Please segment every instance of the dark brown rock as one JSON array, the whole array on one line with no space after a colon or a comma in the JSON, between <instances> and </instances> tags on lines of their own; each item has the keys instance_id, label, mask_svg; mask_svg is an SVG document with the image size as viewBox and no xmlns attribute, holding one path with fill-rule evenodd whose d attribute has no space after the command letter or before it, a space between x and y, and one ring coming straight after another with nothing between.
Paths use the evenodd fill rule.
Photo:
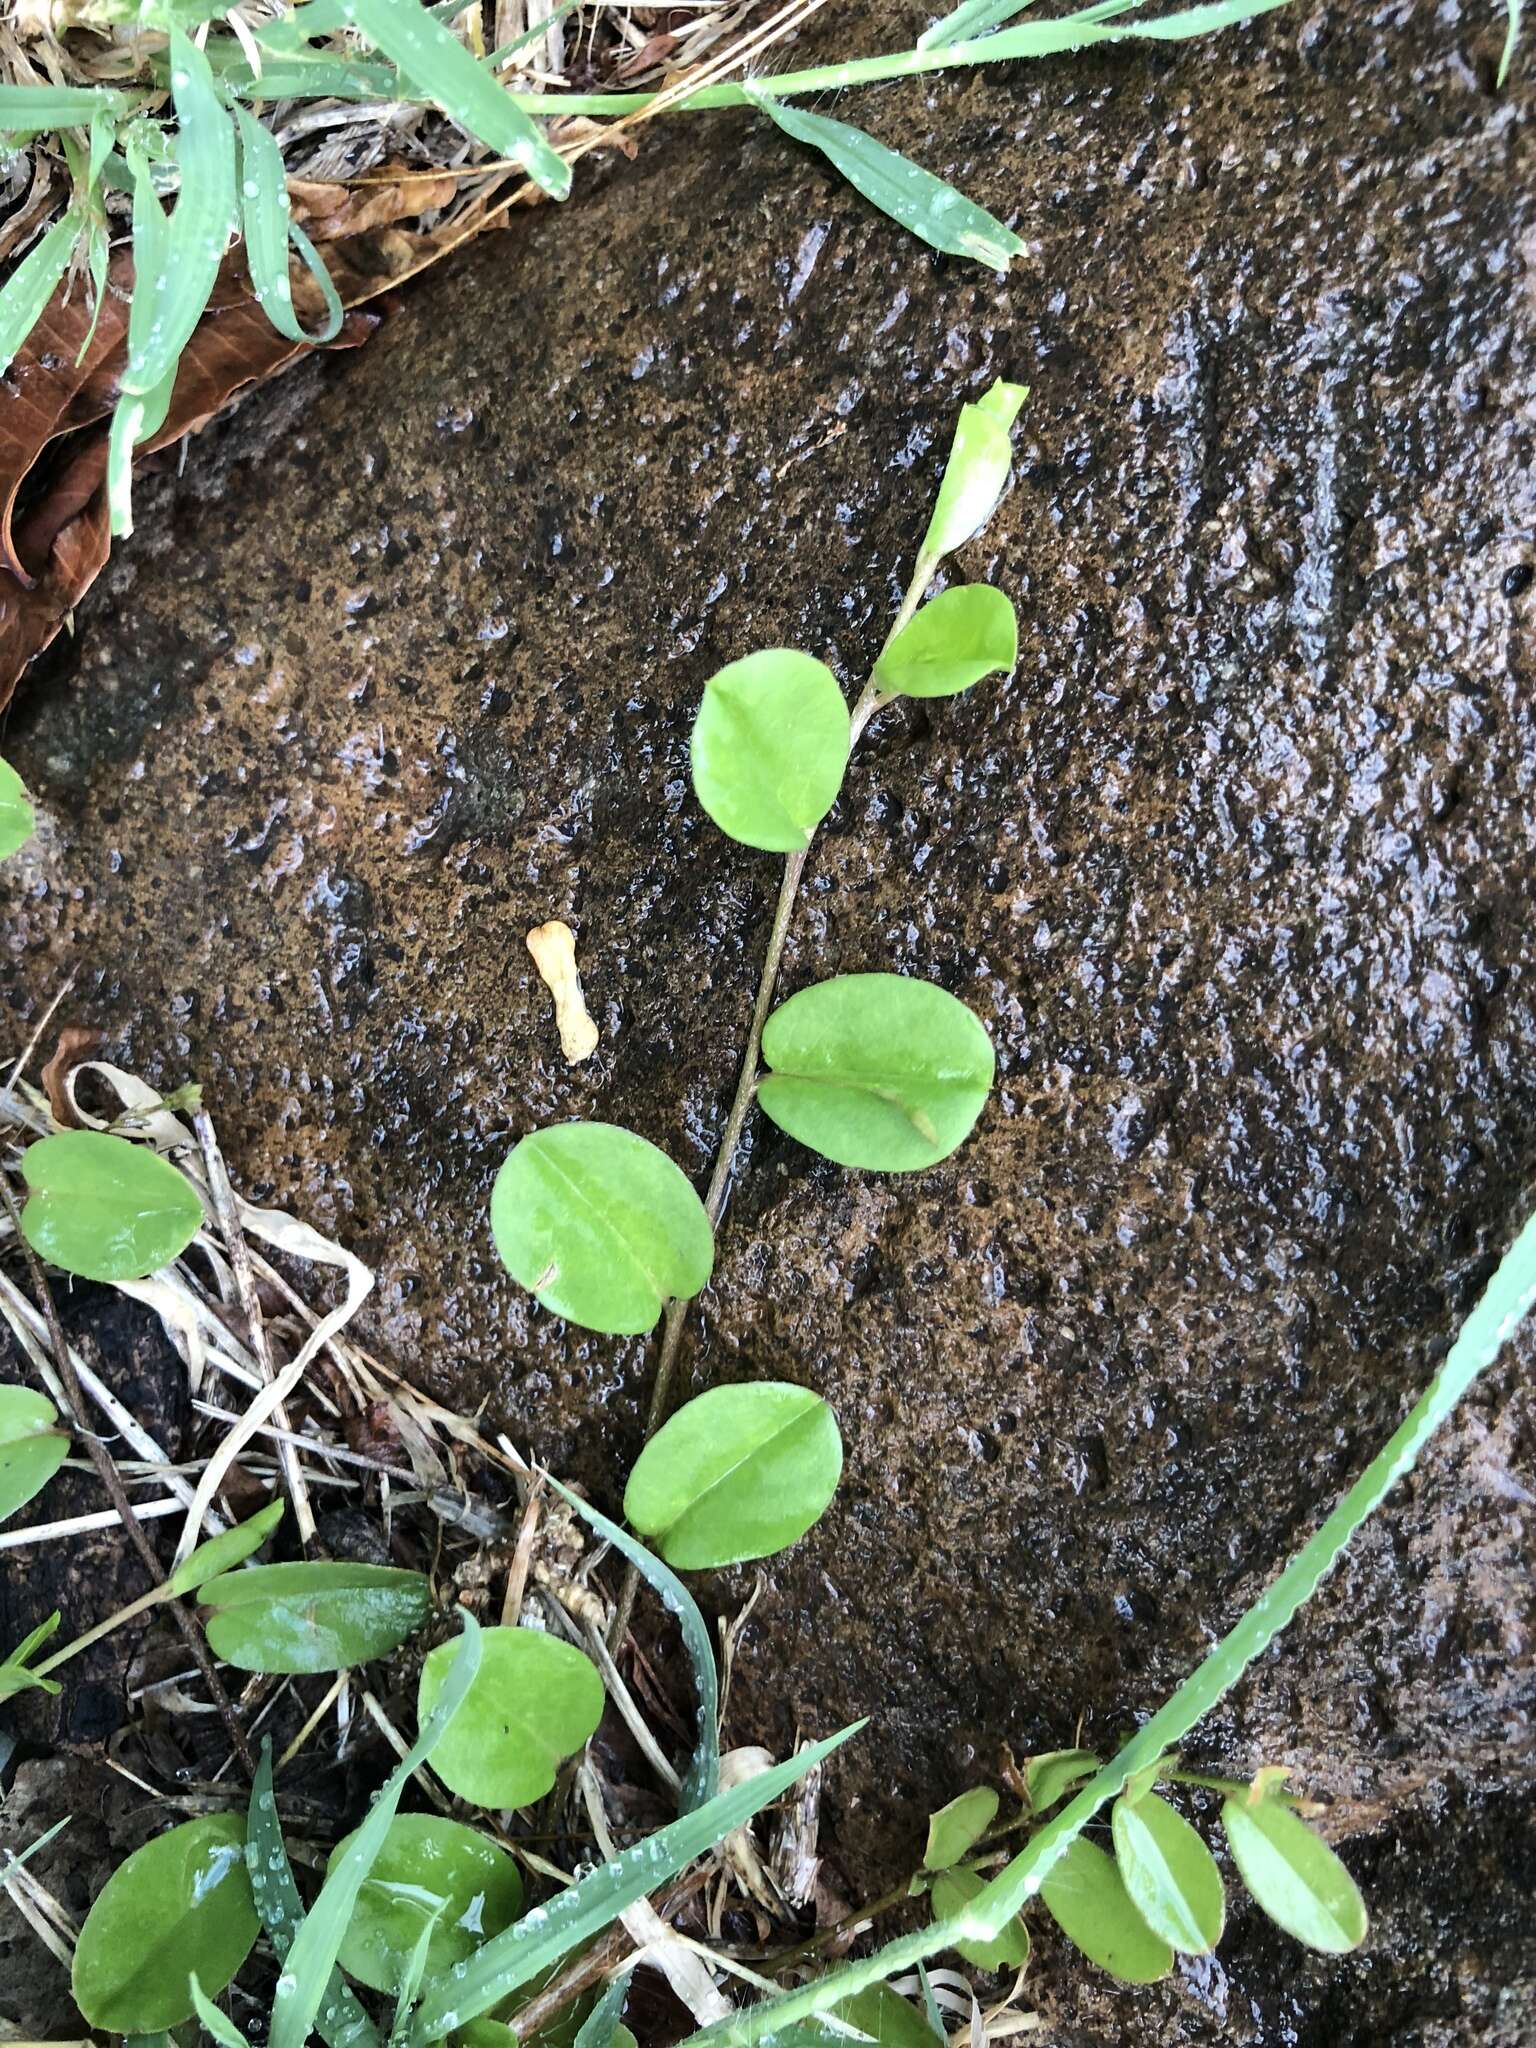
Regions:
<instances>
[{"instance_id":1,"label":"dark brown rock","mask_svg":"<svg viewBox=\"0 0 1536 2048\"><path fill-rule=\"evenodd\" d=\"M1006 283L925 253L750 116L697 117L647 134L640 161L486 243L414 294L362 357L301 372L192 447L184 477L143 492L143 529L85 612L75 653L29 690L7 742L47 821L10 929L17 1034L74 967L72 1015L152 1077L202 1080L235 1169L379 1261L376 1340L431 1387L494 1418L613 1503L637 1443L648 1347L581 1336L540 1314L498 1271L483 1222L491 1179L512 1138L546 1119L594 1113L634 1125L702 1178L733 1082L778 866L723 842L689 798L690 711L711 668L760 644L806 644L860 678L896 603L959 402L1000 373L1031 383L1012 497L961 566L1017 595L1025 637L1015 680L881 719L815 854L785 984L868 967L932 976L976 1006L998 1042L1000 1086L973 1142L913 1181L860 1180L756 1129L685 1366L692 1381L780 1373L826 1389L850 1452L837 1510L773 1575L738 1670L737 1729L779 1744L869 1711L875 1723L829 1784L827 1825L855 1888L881 1889L912 1858L926 1808L995 1768L999 1745L1113 1744L1228 1626L1390 1431L1532 1201L1536 1120L1530 651L1536 218L1527 83L1489 90L1500 22L1453 5L1373 15L1324 6L1185 48L1127 49L881 92L842 106L1013 220L1031 252ZM1234 1771L1282 1761L1323 1797L1376 1916L1361 1958L1309 1959L1239 1907L1219 1957L1150 1992L1117 1992L1041 1932L1031 1988L1053 2043L1517 2043L1536 2034L1531 1844L1533 1419L1527 1337L1485 1383L1316 1603L1198 1738L1201 1759ZM587 1069L565 1068L522 934L553 916L572 921L603 1050ZM911 33L905 10L870 11L865 48Z\"/></svg>"}]
</instances>

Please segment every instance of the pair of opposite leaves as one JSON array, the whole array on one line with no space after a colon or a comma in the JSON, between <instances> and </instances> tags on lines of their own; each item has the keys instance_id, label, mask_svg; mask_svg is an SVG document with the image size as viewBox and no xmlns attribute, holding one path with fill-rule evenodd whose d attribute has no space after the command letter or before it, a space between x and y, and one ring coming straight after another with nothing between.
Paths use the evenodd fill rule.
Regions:
<instances>
[{"instance_id":1,"label":"pair of opposite leaves","mask_svg":"<svg viewBox=\"0 0 1536 2048\"><path fill-rule=\"evenodd\" d=\"M969 1134L991 1088L995 1055L984 1028L968 1008L937 986L891 974L857 974L820 983L786 1000L768 1020L761 1045L767 1071L758 1083L757 1104L786 1133L843 1166L888 1172L920 1170L947 1156ZM543 1128L520 1141L501 1168L491 1198L491 1229L499 1253L512 1275L550 1310L583 1327L614 1334L637 1334L653 1328L668 1297L690 1299L712 1273L715 1235L692 1181L663 1152L635 1133L603 1122L576 1122Z\"/></svg>"}]
</instances>

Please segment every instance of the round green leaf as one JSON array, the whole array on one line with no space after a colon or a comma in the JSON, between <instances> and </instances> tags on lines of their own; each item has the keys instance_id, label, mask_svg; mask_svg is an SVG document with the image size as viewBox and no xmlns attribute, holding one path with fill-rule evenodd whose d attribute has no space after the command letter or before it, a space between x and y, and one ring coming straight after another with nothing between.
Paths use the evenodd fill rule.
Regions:
<instances>
[{"instance_id":1,"label":"round green leaf","mask_svg":"<svg viewBox=\"0 0 1536 2048\"><path fill-rule=\"evenodd\" d=\"M73 1966L73 1995L81 2013L92 2027L127 2035L157 2033L194 2017L195 2005L189 1979L194 1969L207 1996L214 1997L231 1982L253 1946L260 1927L245 1863L244 1824L237 1815L216 1815L183 1823L151 1839L116 1870L94 1902L80 1935Z\"/></svg>"},{"instance_id":2,"label":"round green leaf","mask_svg":"<svg viewBox=\"0 0 1536 2048\"><path fill-rule=\"evenodd\" d=\"M1276 1799L1262 1799L1252 1804L1228 1798L1222 1806L1222 1824L1238 1871L1255 1901L1269 1918L1303 1944L1324 1953L1341 1954L1360 1946L1368 1929L1368 1915L1358 1888L1335 1852L1287 1806Z\"/></svg>"},{"instance_id":3,"label":"round green leaf","mask_svg":"<svg viewBox=\"0 0 1536 2048\"><path fill-rule=\"evenodd\" d=\"M35 1141L22 1155L22 1172L30 1194L22 1213L23 1235L44 1259L80 1277L107 1283L144 1278L176 1259L203 1225L203 1211L196 1191L181 1174L150 1148L107 1133L70 1130Z\"/></svg>"},{"instance_id":4,"label":"round green leaf","mask_svg":"<svg viewBox=\"0 0 1536 2048\"><path fill-rule=\"evenodd\" d=\"M764 1031L762 1051L771 1072L758 1083L758 1102L765 1113L790 1135L843 1166L889 1172L919 1170L942 1160L968 1136L986 1100L994 1075L994 1054L984 1027L965 1005L936 985L896 975L875 973L840 976L797 993L772 1014Z\"/></svg>"},{"instance_id":5,"label":"round green leaf","mask_svg":"<svg viewBox=\"0 0 1536 2048\"><path fill-rule=\"evenodd\" d=\"M921 609L883 652L873 672L873 682L882 692L930 699L957 694L993 672L1011 672L1017 662L1018 630L1014 605L1001 590L981 583L946 590Z\"/></svg>"},{"instance_id":6,"label":"round green leaf","mask_svg":"<svg viewBox=\"0 0 1536 2048\"><path fill-rule=\"evenodd\" d=\"M583 1121L547 1127L522 1139L505 1160L493 1188L490 1215L493 1240L505 1266L547 1309L585 1328L611 1334L637 1334L653 1329L668 1298L691 1298L707 1283L713 1266L714 1238L705 1209L690 1181L664 1153L636 1134L613 1124Z\"/></svg>"},{"instance_id":7,"label":"round green leaf","mask_svg":"<svg viewBox=\"0 0 1536 2048\"><path fill-rule=\"evenodd\" d=\"M374 1990L397 1995L406 1977L424 1929L432 1922L426 1957L427 1975L440 1975L513 1922L522 1907L522 1883L514 1860L497 1844L466 1825L437 1815L409 1814L396 1816L361 1891L341 1943L338 1962L353 1979ZM334 1868L353 1838L348 1836L332 1853L327 1870Z\"/></svg>"},{"instance_id":8,"label":"round green leaf","mask_svg":"<svg viewBox=\"0 0 1536 2048\"><path fill-rule=\"evenodd\" d=\"M20 777L9 764L0 758L0 858L6 858L18 851L35 830L35 814Z\"/></svg>"},{"instance_id":9,"label":"round green leaf","mask_svg":"<svg viewBox=\"0 0 1536 2048\"><path fill-rule=\"evenodd\" d=\"M205 1609L208 1641L216 1655L239 1669L269 1673L308 1674L338 1671L389 1653L424 1623L432 1607L427 1579L417 1572L342 1561L255 1566L227 1573L203 1584L198 1597Z\"/></svg>"},{"instance_id":10,"label":"round green leaf","mask_svg":"<svg viewBox=\"0 0 1536 2048\"><path fill-rule=\"evenodd\" d=\"M1123 1982L1146 1983L1162 1978L1173 1966L1172 1946L1149 1927L1132 1901L1113 1857L1082 1836L1078 1836L1053 1866L1042 1884L1041 1897L1059 1928L1089 1960Z\"/></svg>"},{"instance_id":11,"label":"round green leaf","mask_svg":"<svg viewBox=\"0 0 1536 2048\"><path fill-rule=\"evenodd\" d=\"M1025 1790L1031 1813L1043 1815L1070 1790L1098 1768L1100 1760L1094 1753L1080 1748L1037 1753L1026 1760L1025 1771Z\"/></svg>"},{"instance_id":12,"label":"round green leaf","mask_svg":"<svg viewBox=\"0 0 1536 2048\"><path fill-rule=\"evenodd\" d=\"M830 2012L792 2025L776 2034L777 2048L864 2048L862 2044L828 2022L843 2021L881 2048L943 2048L926 2015L887 1982L870 1987L833 2007Z\"/></svg>"},{"instance_id":13,"label":"round green leaf","mask_svg":"<svg viewBox=\"0 0 1536 2048\"><path fill-rule=\"evenodd\" d=\"M1134 1799L1123 1796L1116 1801L1111 1818L1117 1864L1130 1899L1152 1931L1181 1953L1208 1954L1219 1941L1224 1923L1225 1901L1221 1873L1202 1838L1172 1806L1153 1792Z\"/></svg>"},{"instance_id":14,"label":"round green leaf","mask_svg":"<svg viewBox=\"0 0 1536 2048\"><path fill-rule=\"evenodd\" d=\"M669 1565L684 1569L707 1569L773 1554L796 1541L818 1520L834 1494L841 1471L842 1447L836 1420L828 1404L815 1392L783 1382L761 1382L713 1388L680 1408L646 1445L631 1472L623 1502L630 1525L652 1542Z\"/></svg>"},{"instance_id":15,"label":"round green leaf","mask_svg":"<svg viewBox=\"0 0 1536 2048\"><path fill-rule=\"evenodd\" d=\"M956 1952L977 1968L991 1972L1022 1969L1027 1961L1030 1951L1030 1937L1022 1919L1016 1915L993 1941L965 1941L955 1943ZM941 1921L962 1912L984 1889L984 1880L974 1872L962 1868L940 1872L934 1879L932 1901L935 1921Z\"/></svg>"},{"instance_id":16,"label":"round green leaf","mask_svg":"<svg viewBox=\"0 0 1536 2048\"><path fill-rule=\"evenodd\" d=\"M850 719L842 691L826 664L802 652L778 648L757 653L724 667L707 684L691 738L693 785L703 808L725 833L748 846L773 852L802 852L836 799L850 750Z\"/></svg>"},{"instance_id":17,"label":"round green leaf","mask_svg":"<svg viewBox=\"0 0 1536 2048\"><path fill-rule=\"evenodd\" d=\"M24 1387L5 1385L0 1386L0 1522L8 1517L39 1492L67 1456L70 1440L68 1432L59 1428L57 1410L44 1396Z\"/></svg>"},{"instance_id":18,"label":"round green leaf","mask_svg":"<svg viewBox=\"0 0 1536 2048\"><path fill-rule=\"evenodd\" d=\"M273 1502L243 1523L215 1535L196 1546L171 1575L167 1585L171 1593L180 1596L193 1591L218 1575L232 1570L259 1549L280 1523L284 1513L284 1503L279 1500Z\"/></svg>"},{"instance_id":19,"label":"round green leaf","mask_svg":"<svg viewBox=\"0 0 1536 2048\"><path fill-rule=\"evenodd\" d=\"M433 1753L433 1767L449 1789L475 1804L496 1809L522 1807L538 1799L553 1786L558 1763L582 1749L601 1719L605 1696L601 1676L588 1658L572 1646L540 1631L517 1627L491 1627L483 1632L481 1665L465 1699ZM456 1646L450 1642L433 1650L424 1662L418 1694L418 1719L424 1723L438 1699Z\"/></svg>"},{"instance_id":20,"label":"round green leaf","mask_svg":"<svg viewBox=\"0 0 1536 2048\"><path fill-rule=\"evenodd\" d=\"M990 1787L978 1786L963 1793L930 1816L923 1866L931 1870L945 1869L960 1861L995 1820L1000 1804L998 1793Z\"/></svg>"}]
</instances>

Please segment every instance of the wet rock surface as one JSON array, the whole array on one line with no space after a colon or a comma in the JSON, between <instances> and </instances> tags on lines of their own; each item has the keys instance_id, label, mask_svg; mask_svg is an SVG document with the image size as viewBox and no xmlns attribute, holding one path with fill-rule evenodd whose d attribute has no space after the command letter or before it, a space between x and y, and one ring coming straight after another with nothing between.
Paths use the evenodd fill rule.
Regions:
<instances>
[{"instance_id":1,"label":"wet rock surface","mask_svg":"<svg viewBox=\"0 0 1536 2048\"><path fill-rule=\"evenodd\" d=\"M849 1466L835 1511L771 1576L737 1664L736 1729L779 1746L869 1712L873 1727L828 1784L825 1830L859 1896L915 1861L924 1812L1016 1751L1117 1739L1227 1627L1392 1429L1536 1194L1532 612L1536 213L1527 88L1490 92L1499 23L1449 8L1295 12L1187 49L1129 49L894 89L843 107L1011 219L1031 251L1007 282L927 255L776 134L734 115L648 132L640 160L477 248L409 297L361 357L306 368L191 446L184 475L144 489L140 530L11 720L6 748L43 802L44 834L13 890L7 994L16 1042L71 970L70 1014L153 1079L201 1079L235 1170L378 1262L375 1340L433 1390L489 1416L612 1505L639 1440L648 1346L583 1336L533 1310L497 1267L484 1225L491 1178L514 1137L548 1119L595 1114L635 1126L703 1178L731 1091L779 868L722 840L690 800L685 740L704 679L755 645L803 644L862 678L896 603L959 403L1000 373L1031 384L1012 496L959 568L1015 594L1024 630L1018 675L951 703L890 711L871 729L813 859L784 985L871 967L932 977L979 1010L1000 1053L997 1095L961 1154L916 1179L857 1178L756 1127L684 1362L691 1383L773 1373L822 1387L841 1415ZM1050 2043L1511 2043L1536 2035L1530 1545L1536 1466L1530 1337L1511 1348L1330 1585L1197 1740L1208 1767L1285 1763L1319 1796L1375 1913L1368 1949L1343 1963L1307 1957L1238 1904L1220 1954L1150 1991L1117 1991L1040 1929L1030 1987ZM522 934L551 916L572 923L602 1050L568 1069ZM915 25L881 6L821 34L878 49Z\"/></svg>"}]
</instances>

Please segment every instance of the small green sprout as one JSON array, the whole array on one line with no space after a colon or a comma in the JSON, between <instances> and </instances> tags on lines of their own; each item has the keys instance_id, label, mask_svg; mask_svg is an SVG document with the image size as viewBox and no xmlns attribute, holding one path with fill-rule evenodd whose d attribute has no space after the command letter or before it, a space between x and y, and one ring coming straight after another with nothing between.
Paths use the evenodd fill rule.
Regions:
<instances>
[{"instance_id":1,"label":"small green sprout","mask_svg":"<svg viewBox=\"0 0 1536 2048\"><path fill-rule=\"evenodd\" d=\"M1056 1924L1089 1960L1126 1983L1148 1983L1170 1971L1176 1954L1208 1955L1220 1940L1226 1920L1221 1869L1196 1829L1155 1786L1194 1785L1226 1794L1221 1819L1240 1874L1257 1904L1286 1931L1313 1948L1337 1954L1359 1945L1366 1931L1365 1909L1353 1881L1338 1858L1298 1816L1297 1802L1278 1789L1286 1772L1263 1768L1247 1786L1184 1769L1170 1752L1131 1775L1111 1811L1112 1854L1079 1834L1049 1867L1039 1895ZM931 1816L923 1870L913 1879L913 1891L931 1890L936 1926L966 1913L985 1888L985 1871L997 1855L987 1847L1001 1802L996 1791L984 1786L967 1791ZM1024 1811L995 1831L1002 1835L1035 1822L1075 1784L1099 1768L1099 1759L1086 1750L1065 1750L1029 1758L1024 1773ZM1024 1928L1015 1916L984 1941L957 1932L953 1944L960 1955L983 1969L1012 1968Z\"/></svg>"}]
</instances>

